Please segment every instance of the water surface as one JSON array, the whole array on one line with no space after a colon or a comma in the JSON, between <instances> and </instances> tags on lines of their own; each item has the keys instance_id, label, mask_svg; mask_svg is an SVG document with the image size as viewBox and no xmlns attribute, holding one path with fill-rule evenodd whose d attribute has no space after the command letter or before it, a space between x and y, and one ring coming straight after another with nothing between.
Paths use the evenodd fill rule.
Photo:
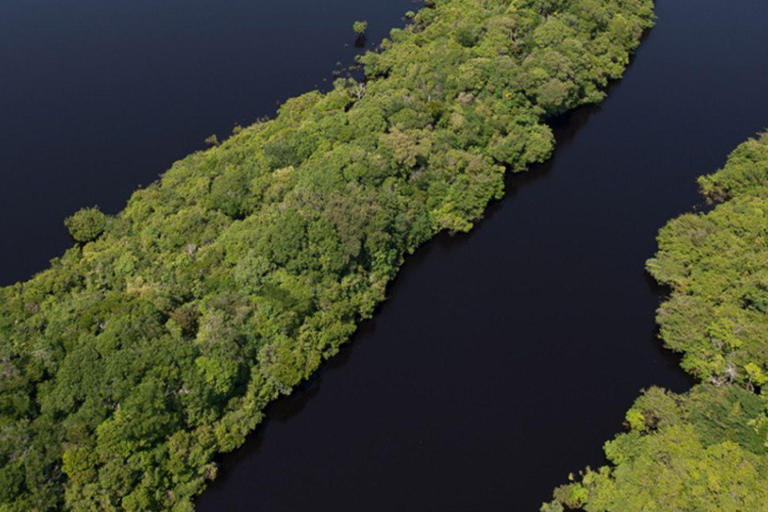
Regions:
<instances>
[{"instance_id":1,"label":"water surface","mask_svg":"<svg viewBox=\"0 0 768 512\"><path fill-rule=\"evenodd\" d=\"M214 133L225 137L237 123L246 125L265 115L274 115L276 103L318 87L328 87L339 62L346 66L355 62L353 20L369 20L369 41L378 43L392 27L403 25L402 14L416 6L408 0L99 0L1 0L0 7L0 216L0 286L24 279L45 268L50 260L72 244L62 221L81 207L97 205L112 214L122 210L132 191L155 180L174 161L204 147L204 139Z\"/></svg>"}]
</instances>

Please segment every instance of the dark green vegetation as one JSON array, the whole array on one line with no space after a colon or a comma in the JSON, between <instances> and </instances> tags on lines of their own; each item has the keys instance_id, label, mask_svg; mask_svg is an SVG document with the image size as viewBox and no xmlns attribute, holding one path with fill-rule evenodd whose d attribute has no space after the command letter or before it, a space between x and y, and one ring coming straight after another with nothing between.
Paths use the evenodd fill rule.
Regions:
<instances>
[{"instance_id":1,"label":"dark green vegetation","mask_svg":"<svg viewBox=\"0 0 768 512\"><path fill-rule=\"evenodd\" d=\"M768 132L737 147L722 170L699 180L702 191L710 201L720 203L710 213L686 214L670 222L658 235L659 253L646 264L650 273L661 283L671 288L671 295L659 309L658 320L665 345L683 354L682 366L702 381L686 394L677 395L656 387L645 392L625 416L628 432L605 444L605 453L613 465L583 472L579 481L556 489L554 502L541 508L545 512L562 512L564 506L594 512L671 511L768 512L768 286Z\"/></svg>"},{"instance_id":2,"label":"dark green vegetation","mask_svg":"<svg viewBox=\"0 0 768 512\"><path fill-rule=\"evenodd\" d=\"M107 222L107 217L97 208L86 208L77 212L72 216L65 220L65 224L69 230L72 239L77 242L84 243L96 240L102 234L106 228Z\"/></svg>"},{"instance_id":3,"label":"dark green vegetation","mask_svg":"<svg viewBox=\"0 0 768 512\"><path fill-rule=\"evenodd\" d=\"M468 231L491 199L502 197L505 170L520 171L550 156L554 141L545 119L577 106L601 100L607 80L620 76L644 29L653 23L650 0L438 0L416 14L409 29L394 30L379 52L363 56L367 81L340 80L329 93L312 92L286 102L276 119L238 130L230 139L178 162L157 183L135 193L122 213L108 218L90 208L66 221L77 244L31 280L0 290L0 510L191 510L192 499L216 473L215 454L237 448L262 418L263 407L313 373L324 359L332 356L382 300L404 257L441 230Z\"/></svg>"},{"instance_id":4,"label":"dark green vegetation","mask_svg":"<svg viewBox=\"0 0 768 512\"><path fill-rule=\"evenodd\" d=\"M366 32L368 28L368 22L366 21L355 21L353 24L353 31L359 36L363 36Z\"/></svg>"}]
</instances>

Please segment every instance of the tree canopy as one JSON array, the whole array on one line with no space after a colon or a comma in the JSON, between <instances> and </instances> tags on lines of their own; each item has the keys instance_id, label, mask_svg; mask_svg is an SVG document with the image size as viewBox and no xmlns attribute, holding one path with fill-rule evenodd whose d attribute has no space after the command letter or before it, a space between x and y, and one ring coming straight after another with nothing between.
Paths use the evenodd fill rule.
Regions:
<instances>
[{"instance_id":1,"label":"tree canopy","mask_svg":"<svg viewBox=\"0 0 768 512\"><path fill-rule=\"evenodd\" d=\"M192 500L216 474L214 455L237 448L260 421L266 404L290 390L337 350L382 300L404 257L440 231L468 231L480 218L489 201L502 196L505 170L520 171L549 157L555 143L546 119L578 106L599 101L609 80L619 77L653 16L651 0L435 0L416 14L407 29L394 29L378 51L361 57L366 73L365 81L339 80L328 93L314 91L285 102L276 118L237 130L229 139L175 163L157 182L134 193L124 211L108 218L88 209L66 221L77 244L32 279L0 290L0 511L62 510L192 510Z\"/></svg>"},{"instance_id":2,"label":"tree canopy","mask_svg":"<svg viewBox=\"0 0 768 512\"><path fill-rule=\"evenodd\" d=\"M69 230L71 236L75 241L83 243L89 242L94 240L103 233L106 227L107 219L105 215L97 208L84 208L65 220L65 224Z\"/></svg>"},{"instance_id":3,"label":"tree canopy","mask_svg":"<svg viewBox=\"0 0 768 512\"><path fill-rule=\"evenodd\" d=\"M368 22L363 20L364 21L355 21L353 24L353 31L359 36L363 36L366 32L368 28Z\"/></svg>"}]
</instances>

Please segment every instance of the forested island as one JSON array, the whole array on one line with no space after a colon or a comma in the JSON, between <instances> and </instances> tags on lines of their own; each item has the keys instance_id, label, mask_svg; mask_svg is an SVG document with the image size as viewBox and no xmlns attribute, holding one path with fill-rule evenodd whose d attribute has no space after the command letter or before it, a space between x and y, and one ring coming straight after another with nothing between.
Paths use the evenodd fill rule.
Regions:
<instances>
[{"instance_id":1,"label":"forested island","mask_svg":"<svg viewBox=\"0 0 768 512\"><path fill-rule=\"evenodd\" d=\"M675 394L656 386L646 391L626 414L627 431L605 445L605 453L611 465L581 472L575 482L556 489L554 501L541 507L542 512L562 512L565 508L597 512L616 512L642 510L727 512L768 510L768 387L768 272L768 131L742 144L731 154L724 168L699 180L700 189L709 202L718 204L710 212L686 214L668 223L658 235L659 253L646 264L651 275L672 292L658 310L659 333L666 346L682 354L682 367L700 382L685 394Z\"/></svg>"},{"instance_id":2,"label":"forested island","mask_svg":"<svg viewBox=\"0 0 768 512\"><path fill-rule=\"evenodd\" d=\"M135 193L122 213L108 217L95 208L83 209L65 222L77 244L32 279L0 290L0 461L0 510L192 510L193 499L216 474L215 454L236 449L263 418L263 408L313 373L325 358L331 357L382 300L404 257L440 231L469 231L490 201L502 197L505 171L518 172L549 157L555 144L547 120L577 106L600 101L608 81L620 77L644 30L653 24L652 2L643 0L439 0L427 3L406 29L395 29L377 52L364 55L365 80L338 80L329 93L312 92L285 102L276 118L238 130L225 142L180 160L155 183Z\"/></svg>"}]
</instances>

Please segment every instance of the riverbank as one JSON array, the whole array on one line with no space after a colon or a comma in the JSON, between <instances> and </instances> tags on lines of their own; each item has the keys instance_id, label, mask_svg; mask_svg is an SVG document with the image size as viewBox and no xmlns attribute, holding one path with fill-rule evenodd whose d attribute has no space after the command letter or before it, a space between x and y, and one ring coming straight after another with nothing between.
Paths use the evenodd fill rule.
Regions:
<instances>
[{"instance_id":1,"label":"riverbank","mask_svg":"<svg viewBox=\"0 0 768 512\"><path fill-rule=\"evenodd\" d=\"M501 198L505 166L519 172L551 155L553 139L544 119L603 98L601 88L620 75L653 15L650 2L602 2L603 11L595 17L590 2L574 0L557 14L537 5L519 9L502 2L481 6L470 0L450 0L420 11L407 30L393 30L382 52L363 57L369 82L339 81L329 94L314 92L287 101L276 119L242 129L222 144L176 163L158 182L135 193L122 213L107 218L91 210L67 221L78 244L31 281L4 289L0 301L3 320L5 426L3 479L9 482L1 499L17 508L66 506L72 509L190 509L192 499L216 473L212 455L237 448L260 420L263 407L310 375L348 339L361 319L369 318L406 255L440 231L469 231L492 198Z\"/></svg>"},{"instance_id":2,"label":"riverbank","mask_svg":"<svg viewBox=\"0 0 768 512\"><path fill-rule=\"evenodd\" d=\"M626 415L626 431L604 445L610 465L581 471L575 482L555 489L555 500L541 508L542 512L563 512L564 507L592 512L695 510L719 512L765 509L768 504L768 395L763 389L768 381L768 284L764 263L768 255L764 237L768 221L768 133L763 133L737 147L721 170L698 179L704 197L717 204L709 213L685 214L669 222L658 234L659 252L647 264L648 272L661 284L670 287L670 294L660 307L657 318L665 346L682 354L682 367L700 382L685 394L675 394L656 386L644 392Z\"/></svg>"}]
</instances>

